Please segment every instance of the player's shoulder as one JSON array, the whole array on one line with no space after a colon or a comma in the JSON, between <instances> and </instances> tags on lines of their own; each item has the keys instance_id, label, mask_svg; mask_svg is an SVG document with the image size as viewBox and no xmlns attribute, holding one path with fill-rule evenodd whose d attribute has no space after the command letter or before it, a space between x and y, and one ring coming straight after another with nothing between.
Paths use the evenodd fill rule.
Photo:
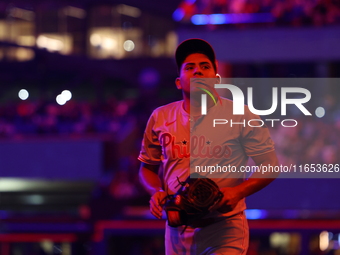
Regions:
<instances>
[{"instance_id":1,"label":"player's shoulder","mask_svg":"<svg viewBox=\"0 0 340 255\"><path fill-rule=\"evenodd\" d=\"M183 102L184 101L176 101L171 103L157 107L152 113L150 117L151 122L152 122L157 126L162 126L164 125L164 121L171 120L171 121L176 119L182 114L182 110L181 110Z\"/></svg>"},{"instance_id":2,"label":"player's shoulder","mask_svg":"<svg viewBox=\"0 0 340 255\"><path fill-rule=\"evenodd\" d=\"M233 101L230 99L224 97L220 97L220 98L222 105L227 105L228 106L233 104Z\"/></svg>"},{"instance_id":3,"label":"player's shoulder","mask_svg":"<svg viewBox=\"0 0 340 255\"><path fill-rule=\"evenodd\" d=\"M233 100L223 97L221 97L219 98L220 104L223 107L221 108L228 109L233 109Z\"/></svg>"},{"instance_id":4,"label":"player's shoulder","mask_svg":"<svg viewBox=\"0 0 340 255\"><path fill-rule=\"evenodd\" d=\"M182 108L183 100L178 101L172 102L171 103L160 106L155 109L154 112L155 113L159 114L160 113L168 113L174 111L178 111Z\"/></svg>"}]
</instances>

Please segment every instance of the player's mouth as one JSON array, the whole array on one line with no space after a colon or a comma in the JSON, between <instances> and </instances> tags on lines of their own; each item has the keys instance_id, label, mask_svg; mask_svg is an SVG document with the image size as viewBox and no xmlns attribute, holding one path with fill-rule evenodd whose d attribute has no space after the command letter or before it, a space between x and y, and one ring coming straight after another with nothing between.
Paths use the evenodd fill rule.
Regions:
<instances>
[{"instance_id":1,"label":"player's mouth","mask_svg":"<svg viewBox=\"0 0 340 255\"><path fill-rule=\"evenodd\" d=\"M206 80L203 78L191 78L190 81L193 82L200 82L198 81L203 82Z\"/></svg>"}]
</instances>

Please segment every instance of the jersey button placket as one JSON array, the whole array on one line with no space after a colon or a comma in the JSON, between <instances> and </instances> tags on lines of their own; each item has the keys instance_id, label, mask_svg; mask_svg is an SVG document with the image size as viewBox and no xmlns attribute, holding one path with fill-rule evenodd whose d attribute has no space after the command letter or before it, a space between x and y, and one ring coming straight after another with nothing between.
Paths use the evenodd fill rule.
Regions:
<instances>
[{"instance_id":1,"label":"jersey button placket","mask_svg":"<svg viewBox=\"0 0 340 255\"><path fill-rule=\"evenodd\" d=\"M195 125L193 118L190 117L189 119L190 125L190 131L191 133L194 129L194 125Z\"/></svg>"}]
</instances>

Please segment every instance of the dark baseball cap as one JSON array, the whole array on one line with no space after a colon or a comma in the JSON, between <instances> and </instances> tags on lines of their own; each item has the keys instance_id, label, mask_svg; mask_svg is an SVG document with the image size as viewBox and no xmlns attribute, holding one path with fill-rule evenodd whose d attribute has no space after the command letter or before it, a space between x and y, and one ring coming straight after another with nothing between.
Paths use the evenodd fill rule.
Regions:
<instances>
[{"instance_id":1,"label":"dark baseball cap","mask_svg":"<svg viewBox=\"0 0 340 255\"><path fill-rule=\"evenodd\" d=\"M212 63L214 68L215 72L217 72L216 67L216 60L215 53L212 47L209 43L204 40L197 38L193 38L184 41L178 45L175 55L178 72L179 74L182 65L187 56L194 53L200 53L206 55Z\"/></svg>"}]
</instances>

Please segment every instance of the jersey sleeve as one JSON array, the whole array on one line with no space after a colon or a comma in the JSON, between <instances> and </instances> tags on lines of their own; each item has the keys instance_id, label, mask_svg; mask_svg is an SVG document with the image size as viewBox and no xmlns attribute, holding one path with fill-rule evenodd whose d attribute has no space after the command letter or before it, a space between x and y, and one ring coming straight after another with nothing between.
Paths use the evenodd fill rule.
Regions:
<instances>
[{"instance_id":1,"label":"jersey sleeve","mask_svg":"<svg viewBox=\"0 0 340 255\"><path fill-rule=\"evenodd\" d=\"M270 136L270 132L269 132L268 128L263 121L261 123L261 119L258 115L252 114L246 107L246 116L247 122L251 119L251 125L246 125L241 133L241 142L243 146L245 153L249 156L255 156L267 153L274 150L274 143Z\"/></svg>"},{"instance_id":2,"label":"jersey sleeve","mask_svg":"<svg viewBox=\"0 0 340 255\"><path fill-rule=\"evenodd\" d=\"M162 149L159 141L158 138L156 131L155 132L156 120L157 118L155 112L153 112L148 121L146 128L144 132L140 153L138 157L139 160L144 163L154 165L159 165L161 162Z\"/></svg>"}]
</instances>

